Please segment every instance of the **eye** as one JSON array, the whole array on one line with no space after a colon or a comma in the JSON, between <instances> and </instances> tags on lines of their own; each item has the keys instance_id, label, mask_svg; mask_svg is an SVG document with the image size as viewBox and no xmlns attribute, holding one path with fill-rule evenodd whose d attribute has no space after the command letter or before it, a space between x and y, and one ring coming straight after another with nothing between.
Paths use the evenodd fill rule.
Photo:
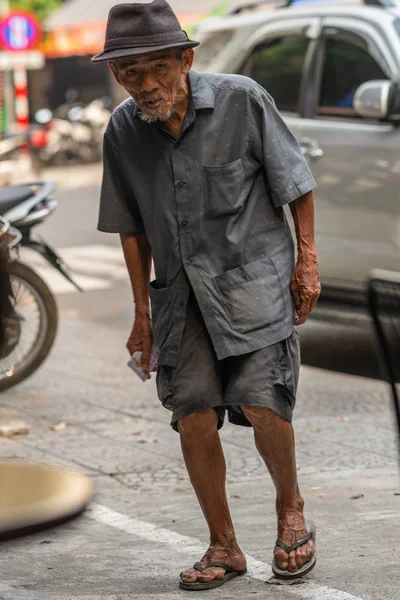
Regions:
<instances>
[{"instance_id":1,"label":"eye","mask_svg":"<svg viewBox=\"0 0 400 600\"><path fill-rule=\"evenodd\" d=\"M160 63L156 65L156 70L160 71L166 68L167 65L164 63Z\"/></svg>"},{"instance_id":2,"label":"eye","mask_svg":"<svg viewBox=\"0 0 400 600\"><path fill-rule=\"evenodd\" d=\"M133 76L137 74L138 73L134 70L130 69L126 71L126 74L129 76Z\"/></svg>"}]
</instances>

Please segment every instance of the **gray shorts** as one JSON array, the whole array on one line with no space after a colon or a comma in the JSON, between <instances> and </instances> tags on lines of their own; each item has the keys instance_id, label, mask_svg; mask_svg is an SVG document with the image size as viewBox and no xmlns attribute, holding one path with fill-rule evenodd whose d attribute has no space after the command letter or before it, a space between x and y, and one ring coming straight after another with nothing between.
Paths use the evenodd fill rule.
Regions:
<instances>
[{"instance_id":1,"label":"gray shorts","mask_svg":"<svg viewBox=\"0 0 400 600\"><path fill-rule=\"evenodd\" d=\"M295 403L300 367L300 346L297 331L285 340L252 353L227 358L219 362L217 358L196 300L192 292L188 303L186 322L179 361L177 367L160 366L157 373L157 383L158 395L164 407L173 412L171 426L178 432L178 421L191 414L212 408L217 412L219 420L218 428L222 427L226 411L230 422L238 425L251 426L240 406L255 406L266 407L290 423Z\"/></svg>"}]
</instances>

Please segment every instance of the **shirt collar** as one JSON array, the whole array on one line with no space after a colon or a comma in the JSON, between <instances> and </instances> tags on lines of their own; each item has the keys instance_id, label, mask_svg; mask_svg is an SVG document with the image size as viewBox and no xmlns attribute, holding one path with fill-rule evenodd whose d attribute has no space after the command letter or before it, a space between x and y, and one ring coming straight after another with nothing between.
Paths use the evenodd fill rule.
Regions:
<instances>
[{"instance_id":1,"label":"shirt collar","mask_svg":"<svg viewBox=\"0 0 400 600\"><path fill-rule=\"evenodd\" d=\"M189 80L190 84L192 105L195 110L206 109L208 108L213 109L215 108L215 96L213 91L203 74L193 70L189 70Z\"/></svg>"}]
</instances>

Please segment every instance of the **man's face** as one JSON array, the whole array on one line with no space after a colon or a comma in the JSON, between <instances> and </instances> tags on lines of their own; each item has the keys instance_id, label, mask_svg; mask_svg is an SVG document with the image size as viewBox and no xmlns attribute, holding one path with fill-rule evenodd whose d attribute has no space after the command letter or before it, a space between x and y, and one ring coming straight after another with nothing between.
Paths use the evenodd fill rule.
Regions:
<instances>
[{"instance_id":1,"label":"man's face","mask_svg":"<svg viewBox=\"0 0 400 600\"><path fill-rule=\"evenodd\" d=\"M188 94L187 75L193 60L193 50L183 51L182 56L178 56L176 50L167 50L143 56L117 59L110 67L118 83L123 86L143 112L142 119L148 122L165 121L172 116L177 106Z\"/></svg>"}]
</instances>

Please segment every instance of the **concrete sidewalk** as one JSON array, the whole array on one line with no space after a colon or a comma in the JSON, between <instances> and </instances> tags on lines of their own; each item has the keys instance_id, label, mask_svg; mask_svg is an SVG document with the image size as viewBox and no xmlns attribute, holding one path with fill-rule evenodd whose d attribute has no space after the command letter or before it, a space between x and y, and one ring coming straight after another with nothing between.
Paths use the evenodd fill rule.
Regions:
<instances>
[{"instance_id":1,"label":"concrete sidewalk","mask_svg":"<svg viewBox=\"0 0 400 600\"><path fill-rule=\"evenodd\" d=\"M178 573L200 558L207 545L207 532L181 460L178 435L168 427L169 416L156 399L154 382L142 384L126 366L125 329L64 317L56 347L46 365L31 380L1 396L0 417L3 422L19 415L32 426L29 435L0 440L0 457L15 457L77 468L93 476L96 492L95 503L84 516L57 529L2 544L1 600L105 600L150 599L171 600L188 594L177 589ZM308 513L317 523L319 563L306 584L284 588L266 585L275 537L274 489L254 448L251 430L226 424L222 433L228 466L228 491L240 544L250 558L249 575L209 593L207 597L251 599L265 597L287 600L294 596L310 600L399 599L398 577L400 502L396 442L387 387L381 382L304 367L295 419L300 482ZM68 425L56 433L49 426L62 422Z\"/></svg>"}]
</instances>

